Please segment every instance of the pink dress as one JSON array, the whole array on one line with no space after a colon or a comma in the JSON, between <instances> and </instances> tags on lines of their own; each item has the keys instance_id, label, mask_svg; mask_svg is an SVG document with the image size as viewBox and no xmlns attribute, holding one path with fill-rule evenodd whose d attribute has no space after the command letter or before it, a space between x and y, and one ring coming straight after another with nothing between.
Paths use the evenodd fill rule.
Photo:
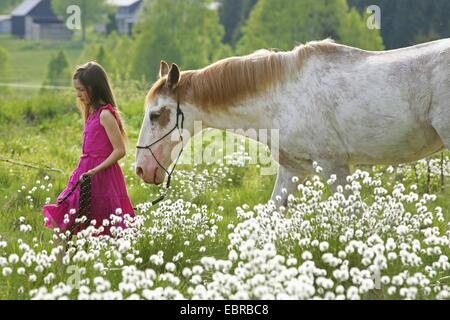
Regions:
<instances>
[{"instance_id":1,"label":"pink dress","mask_svg":"<svg viewBox=\"0 0 450 320\"><path fill-rule=\"evenodd\" d=\"M120 214L120 207L122 219L127 214L134 218L135 214L127 192L122 170L117 162L105 170L94 175L91 180L91 205L90 218L96 221L96 229L102 225L104 220L110 220L111 215ZM100 123L100 113L104 110L108 110L116 117L115 111L111 105L107 105L100 108L88 117L83 134L84 138L82 149L83 153L77 167L70 177L67 188L57 197L58 201L66 196L79 179L82 174L94 168L103 162L113 152L113 147L104 128ZM61 204L51 204L43 206L43 213L46 220L45 226L49 228L59 227L63 231L70 230L75 220L75 215L70 213L71 209L78 210L80 191L79 185L76 190L66 201ZM105 226L105 231L101 234L109 234L109 226ZM124 222L114 225L125 228Z\"/></svg>"}]
</instances>

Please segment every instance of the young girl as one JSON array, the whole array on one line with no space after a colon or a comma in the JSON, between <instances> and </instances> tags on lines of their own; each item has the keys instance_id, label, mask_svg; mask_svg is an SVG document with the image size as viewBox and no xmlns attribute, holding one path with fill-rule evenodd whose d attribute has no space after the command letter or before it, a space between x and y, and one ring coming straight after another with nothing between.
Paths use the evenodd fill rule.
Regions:
<instances>
[{"instance_id":1,"label":"young girl","mask_svg":"<svg viewBox=\"0 0 450 320\"><path fill-rule=\"evenodd\" d=\"M58 228L62 231L70 230L74 225L76 216L74 212L79 210L80 186L63 202L59 202L68 195L75 184L85 176L91 176L91 202L90 219L95 221L95 227L98 228L104 224L104 231L100 234L109 234L110 223L103 224L104 220L110 220L110 216L118 214L123 218L127 214L134 218L134 211L127 193L124 178L118 160L124 157L126 153L125 145L127 138L121 117L117 108L107 75L103 68L95 62L90 62L77 69L73 77L73 83L77 93L78 103L85 124L81 159L77 167L70 177L67 188L58 196L58 204L45 205L43 211L46 222L45 226L49 228ZM125 228L124 221L114 226Z\"/></svg>"}]
</instances>

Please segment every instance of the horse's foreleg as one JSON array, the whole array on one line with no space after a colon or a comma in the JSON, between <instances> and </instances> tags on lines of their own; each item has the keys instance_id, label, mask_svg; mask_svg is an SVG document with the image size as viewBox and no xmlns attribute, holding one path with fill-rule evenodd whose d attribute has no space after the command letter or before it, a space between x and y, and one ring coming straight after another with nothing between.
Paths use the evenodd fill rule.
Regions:
<instances>
[{"instance_id":1,"label":"horse's foreleg","mask_svg":"<svg viewBox=\"0 0 450 320\"><path fill-rule=\"evenodd\" d=\"M332 184L330 186L331 191L334 193L336 192L339 185L345 188L345 185L347 185L347 178L350 174L349 164L345 162L341 162L334 160L335 161L330 161L319 161L319 165L322 169L321 176L326 180L330 179L331 175L336 175L336 181Z\"/></svg>"},{"instance_id":2,"label":"horse's foreleg","mask_svg":"<svg viewBox=\"0 0 450 320\"><path fill-rule=\"evenodd\" d=\"M295 193L298 184L303 181L305 177L304 175L300 176L297 174L299 173L294 170L289 169L284 166L279 165L277 178L271 199L275 202L276 205L280 205L285 206L287 205L288 196ZM299 177L299 182L293 182L293 177Z\"/></svg>"}]
</instances>

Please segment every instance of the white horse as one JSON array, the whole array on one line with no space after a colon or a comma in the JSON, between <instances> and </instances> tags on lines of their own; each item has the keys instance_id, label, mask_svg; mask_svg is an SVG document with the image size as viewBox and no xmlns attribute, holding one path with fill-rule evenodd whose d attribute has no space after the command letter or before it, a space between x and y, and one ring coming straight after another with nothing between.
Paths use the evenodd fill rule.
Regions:
<instances>
[{"instance_id":1,"label":"white horse","mask_svg":"<svg viewBox=\"0 0 450 320\"><path fill-rule=\"evenodd\" d=\"M285 204L289 194L294 192L296 185L291 181L293 176L304 178L314 172L313 165L314 160L323 168L322 175L327 178L332 174L337 174L337 184L344 185L350 164L397 164L415 161L428 156L450 146L450 38L392 51L372 52L334 43L330 40L306 43L289 52L273 52L264 50L248 56L227 58L200 70L180 72L178 65L161 62L160 78L153 86L147 96L145 114L139 138L139 145L149 145L164 135L176 122L177 101L186 116L185 128L192 132L194 120L201 120L206 127L222 129L236 128L249 129L279 129L279 169L276 184L271 198ZM136 157L136 172L146 183L159 184L165 180L165 173L148 150L138 150ZM151 149L159 162L167 168L173 161L170 156L176 144L168 139L155 144Z\"/></svg>"}]
</instances>

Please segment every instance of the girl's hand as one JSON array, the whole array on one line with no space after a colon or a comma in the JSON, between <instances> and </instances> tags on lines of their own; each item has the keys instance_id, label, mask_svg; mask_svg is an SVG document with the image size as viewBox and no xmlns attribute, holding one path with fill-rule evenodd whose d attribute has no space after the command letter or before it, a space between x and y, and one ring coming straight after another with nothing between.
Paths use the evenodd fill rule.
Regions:
<instances>
[{"instance_id":1,"label":"girl's hand","mask_svg":"<svg viewBox=\"0 0 450 320\"><path fill-rule=\"evenodd\" d=\"M80 176L80 180L82 180L85 176L89 176L91 177L97 173L98 172L94 169L92 169L84 173Z\"/></svg>"}]
</instances>

